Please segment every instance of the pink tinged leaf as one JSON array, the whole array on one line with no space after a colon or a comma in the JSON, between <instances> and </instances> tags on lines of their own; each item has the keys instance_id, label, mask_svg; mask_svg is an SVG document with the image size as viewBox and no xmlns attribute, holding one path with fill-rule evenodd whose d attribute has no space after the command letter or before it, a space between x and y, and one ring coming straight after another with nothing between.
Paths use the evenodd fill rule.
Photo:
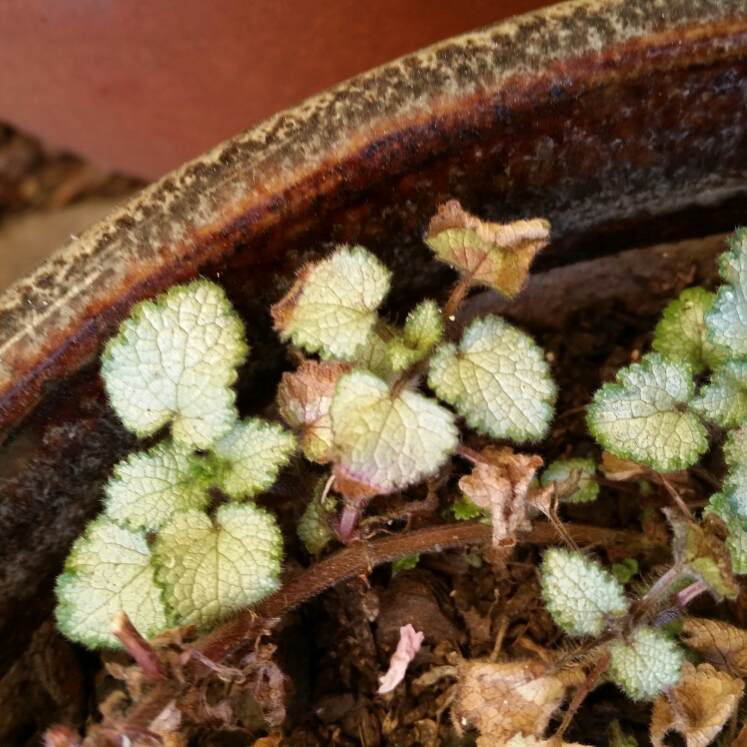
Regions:
<instances>
[{"instance_id":1,"label":"pink tinged leaf","mask_svg":"<svg viewBox=\"0 0 747 747\"><path fill-rule=\"evenodd\" d=\"M400 628L400 639L394 654L391 658L389 668L385 675L380 678L381 684L376 694L385 694L393 691L404 678L408 666L420 649L425 634L417 631L409 624Z\"/></svg>"}]
</instances>

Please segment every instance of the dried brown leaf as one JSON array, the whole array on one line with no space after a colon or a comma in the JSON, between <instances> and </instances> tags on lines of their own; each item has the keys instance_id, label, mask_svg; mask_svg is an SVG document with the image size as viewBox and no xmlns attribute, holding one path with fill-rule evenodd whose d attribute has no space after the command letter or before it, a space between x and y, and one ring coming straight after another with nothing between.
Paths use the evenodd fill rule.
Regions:
<instances>
[{"instance_id":1,"label":"dried brown leaf","mask_svg":"<svg viewBox=\"0 0 747 747\"><path fill-rule=\"evenodd\" d=\"M680 637L684 643L694 649L705 659L719 669L740 677L747 676L747 631L721 621L690 617L685 617L683 621L683 625Z\"/></svg>"},{"instance_id":2,"label":"dried brown leaf","mask_svg":"<svg viewBox=\"0 0 747 747\"><path fill-rule=\"evenodd\" d=\"M526 522L529 486L537 470L543 463L541 457L534 455L514 454L510 448L503 449L486 449L483 455L490 463L481 461L476 464L471 474L460 479L459 487L476 505L489 511L493 528L493 547L512 546L515 542L515 534Z\"/></svg>"},{"instance_id":3,"label":"dried brown leaf","mask_svg":"<svg viewBox=\"0 0 747 747\"><path fill-rule=\"evenodd\" d=\"M275 329L281 332L285 330L293 319L300 296L307 281L314 268L314 264L307 264L298 272L296 281L282 299L270 307L270 312L274 322Z\"/></svg>"},{"instance_id":4,"label":"dried brown leaf","mask_svg":"<svg viewBox=\"0 0 747 747\"><path fill-rule=\"evenodd\" d=\"M624 481L633 480L646 474L650 471L647 466L638 464L632 461L621 459L603 450L600 469L607 479L614 481Z\"/></svg>"},{"instance_id":5,"label":"dried brown leaf","mask_svg":"<svg viewBox=\"0 0 747 747\"><path fill-rule=\"evenodd\" d=\"M331 419L329 410L338 379L344 374L352 371L352 365L344 362L305 360L295 372L284 373L277 393L280 415L293 427L300 428L302 445L305 455L311 460L320 463L329 462L332 440Z\"/></svg>"},{"instance_id":6,"label":"dried brown leaf","mask_svg":"<svg viewBox=\"0 0 747 747\"><path fill-rule=\"evenodd\" d=\"M484 740L489 739L494 744L499 744L518 734L526 736L542 736L553 714L562 703L565 693L565 687L558 676L552 674L549 665L536 661L523 661L500 663L465 661L458 667L458 680L456 700L452 713L456 724L462 727L473 726L479 729Z\"/></svg>"},{"instance_id":7,"label":"dried brown leaf","mask_svg":"<svg viewBox=\"0 0 747 747\"><path fill-rule=\"evenodd\" d=\"M525 284L531 263L537 252L549 243L550 233L550 223L543 219L521 220L506 224L485 222L463 210L458 201L452 200L440 206L436 215L431 219L425 240L441 260L450 264L469 276L471 281L489 286L510 297L515 296Z\"/></svg>"},{"instance_id":8,"label":"dried brown leaf","mask_svg":"<svg viewBox=\"0 0 747 747\"><path fill-rule=\"evenodd\" d=\"M744 682L724 672L718 672L711 664L701 664L696 667L688 661L682 666L682 676L679 682L655 700L650 731L651 741L655 747L663 747L665 734L672 729L684 736L687 747L705 747L712 742L728 720L735 712L744 689Z\"/></svg>"},{"instance_id":9,"label":"dried brown leaf","mask_svg":"<svg viewBox=\"0 0 747 747\"><path fill-rule=\"evenodd\" d=\"M672 509L663 509L674 532L673 551L676 560L684 565L692 576L703 581L720 598L735 598L739 592L733 577L730 552L718 534L720 528L710 521L702 526L682 517L681 513Z\"/></svg>"}]
</instances>

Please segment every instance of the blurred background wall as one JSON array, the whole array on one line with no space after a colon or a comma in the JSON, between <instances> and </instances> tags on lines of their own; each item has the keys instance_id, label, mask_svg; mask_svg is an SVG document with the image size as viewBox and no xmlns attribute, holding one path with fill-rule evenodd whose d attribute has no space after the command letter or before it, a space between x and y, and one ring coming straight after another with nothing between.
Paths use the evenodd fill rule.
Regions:
<instances>
[{"instance_id":1,"label":"blurred background wall","mask_svg":"<svg viewBox=\"0 0 747 747\"><path fill-rule=\"evenodd\" d=\"M546 0L0 0L0 121L120 172L145 179L154 179L232 135L340 81L423 46L550 3Z\"/></svg>"}]
</instances>

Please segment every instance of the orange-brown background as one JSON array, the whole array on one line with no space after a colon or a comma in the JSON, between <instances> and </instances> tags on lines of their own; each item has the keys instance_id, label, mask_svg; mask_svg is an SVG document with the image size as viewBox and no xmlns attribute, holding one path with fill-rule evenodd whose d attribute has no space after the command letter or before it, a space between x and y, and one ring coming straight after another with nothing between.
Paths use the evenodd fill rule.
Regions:
<instances>
[{"instance_id":1,"label":"orange-brown background","mask_svg":"<svg viewBox=\"0 0 747 747\"><path fill-rule=\"evenodd\" d=\"M112 168L146 178L155 178L220 141L337 82L427 44L550 3L543 0L0 0L0 119Z\"/></svg>"}]
</instances>

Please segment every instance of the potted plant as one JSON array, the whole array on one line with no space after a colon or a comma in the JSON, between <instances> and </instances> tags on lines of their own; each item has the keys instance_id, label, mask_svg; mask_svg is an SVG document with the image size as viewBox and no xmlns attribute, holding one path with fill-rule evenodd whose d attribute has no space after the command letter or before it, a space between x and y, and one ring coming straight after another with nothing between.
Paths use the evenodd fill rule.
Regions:
<instances>
[{"instance_id":1,"label":"potted plant","mask_svg":"<svg viewBox=\"0 0 747 747\"><path fill-rule=\"evenodd\" d=\"M738 3L646 4L577 2L551 8L440 44L350 81L227 142L147 189L6 292L0 305L4 498L0 622L5 638L1 665L8 667L21 656L54 607L53 583L72 542L99 509L102 487L113 467L135 444L110 409L99 375L99 353L136 302L200 275L219 283L245 323L253 354L240 373L239 410L256 412L270 401L288 359L273 330L268 310L290 286L300 265L346 243L366 245L392 270L395 280L384 310L395 320L428 296L444 300L454 275L430 256L421 238L437 206L453 198L483 218L502 222L541 215L552 223L552 241L534 267L543 272L626 249L719 234L743 220L745 106L740 82L746 62L744 36L747 20ZM682 248L678 257L655 254L672 293L683 281L672 279L702 256ZM622 283L629 266L623 261L594 266L606 283ZM664 299L668 289L650 287L643 300ZM578 277L564 288L584 288ZM537 300L529 311L537 320Z\"/></svg>"}]
</instances>

